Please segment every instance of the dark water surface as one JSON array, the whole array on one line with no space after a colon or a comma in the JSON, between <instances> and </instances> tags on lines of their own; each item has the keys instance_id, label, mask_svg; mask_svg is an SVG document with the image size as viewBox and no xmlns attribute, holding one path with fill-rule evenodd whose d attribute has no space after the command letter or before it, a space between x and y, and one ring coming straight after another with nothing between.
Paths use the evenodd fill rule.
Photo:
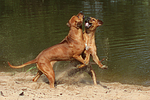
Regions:
<instances>
[{"instance_id":1,"label":"dark water surface","mask_svg":"<svg viewBox=\"0 0 150 100\"><path fill-rule=\"evenodd\" d=\"M7 65L7 61L9 61L15 65L23 64L24 63L35 58L41 51L47 48L60 42L68 33L69 29L66 25L71 16L76 14L82 10L86 16L90 16L95 17L103 21L104 23L101 27L97 28L96 34L96 38L97 52L100 59L107 58L103 63L108 65L109 69L105 70L99 69L97 65L93 65L93 67L96 72L97 78L99 81L112 82L117 82L135 84L150 86L150 16L150 0L17 0L13 1L7 0L1 0L0 3L0 71L12 71L16 70L11 68Z\"/></svg>"}]
</instances>

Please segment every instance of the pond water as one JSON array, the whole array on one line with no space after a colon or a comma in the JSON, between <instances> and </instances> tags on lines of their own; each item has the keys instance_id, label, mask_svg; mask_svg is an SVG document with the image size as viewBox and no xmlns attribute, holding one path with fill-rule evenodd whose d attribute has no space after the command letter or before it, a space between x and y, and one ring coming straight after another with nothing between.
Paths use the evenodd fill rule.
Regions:
<instances>
[{"instance_id":1,"label":"pond water","mask_svg":"<svg viewBox=\"0 0 150 100\"><path fill-rule=\"evenodd\" d=\"M93 65L93 67L96 72L97 78L99 81L112 82L119 82L124 83L141 85L150 86L150 27L149 29L150 23L150 0L17 0L13 1L7 0L1 0L0 3L0 71L16 71L7 65L7 61L14 65L19 65L24 63L35 58L41 51L47 48L60 42L68 33L69 29L66 25L71 16L76 14L82 10L86 17L91 16L101 20L105 23L102 26L97 28L96 34L96 38L97 52L100 59L107 58L103 63L110 67L107 70L99 69L97 65ZM18 71L23 69L19 69Z\"/></svg>"}]
</instances>

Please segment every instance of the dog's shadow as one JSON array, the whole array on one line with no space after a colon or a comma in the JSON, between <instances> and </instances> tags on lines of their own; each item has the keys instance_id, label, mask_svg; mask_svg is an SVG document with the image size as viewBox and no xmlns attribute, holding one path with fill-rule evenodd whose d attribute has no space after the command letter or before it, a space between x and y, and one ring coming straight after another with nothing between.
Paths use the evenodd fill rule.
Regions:
<instances>
[{"instance_id":1,"label":"dog's shadow","mask_svg":"<svg viewBox=\"0 0 150 100\"><path fill-rule=\"evenodd\" d=\"M88 85L94 85L93 80L92 82L92 78L89 82L89 80L86 80L87 74L88 76L87 72L88 73L90 69L89 70L88 66L86 66L82 68L72 67L70 67L65 70L60 72L56 72L55 79L55 86L59 85L60 84L76 85L80 86L85 85L83 86ZM108 87L103 85L99 82L101 81L97 81L97 84L103 87L103 88L107 88ZM49 83L49 82L47 78L45 76L43 79L44 83L45 81L48 85Z\"/></svg>"}]
</instances>

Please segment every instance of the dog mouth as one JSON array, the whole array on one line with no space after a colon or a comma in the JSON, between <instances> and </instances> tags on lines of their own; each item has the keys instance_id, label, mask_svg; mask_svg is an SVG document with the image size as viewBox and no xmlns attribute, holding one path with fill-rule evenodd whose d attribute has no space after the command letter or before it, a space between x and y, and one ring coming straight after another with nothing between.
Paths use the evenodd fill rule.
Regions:
<instances>
[{"instance_id":1,"label":"dog mouth","mask_svg":"<svg viewBox=\"0 0 150 100\"><path fill-rule=\"evenodd\" d=\"M85 21L85 28L89 29L92 25L93 24L88 21Z\"/></svg>"},{"instance_id":2,"label":"dog mouth","mask_svg":"<svg viewBox=\"0 0 150 100\"><path fill-rule=\"evenodd\" d=\"M80 23L77 23L77 27L80 28L82 28L82 22L78 22Z\"/></svg>"}]
</instances>

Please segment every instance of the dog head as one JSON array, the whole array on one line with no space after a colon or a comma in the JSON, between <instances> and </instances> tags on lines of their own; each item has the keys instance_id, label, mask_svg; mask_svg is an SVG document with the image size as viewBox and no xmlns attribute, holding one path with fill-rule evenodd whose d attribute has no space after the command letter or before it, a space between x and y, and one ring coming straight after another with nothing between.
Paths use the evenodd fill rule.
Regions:
<instances>
[{"instance_id":1,"label":"dog head","mask_svg":"<svg viewBox=\"0 0 150 100\"><path fill-rule=\"evenodd\" d=\"M76 15L72 16L68 23L67 24L68 27L74 27L78 29L78 28L82 28L82 24L83 22L84 16L82 12L80 12Z\"/></svg>"},{"instance_id":2,"label":"dog head","mask_svg":"<svg viewBox=\"0 0 150 100\"><path fill-rule=\"evenodd\" d=\"M86 21L85 19L85 29L91 31L96 30L97 27L102 25L103 23L101 20L93 18L94 17L88 17Z\"/></svg>"}]
</instances>

